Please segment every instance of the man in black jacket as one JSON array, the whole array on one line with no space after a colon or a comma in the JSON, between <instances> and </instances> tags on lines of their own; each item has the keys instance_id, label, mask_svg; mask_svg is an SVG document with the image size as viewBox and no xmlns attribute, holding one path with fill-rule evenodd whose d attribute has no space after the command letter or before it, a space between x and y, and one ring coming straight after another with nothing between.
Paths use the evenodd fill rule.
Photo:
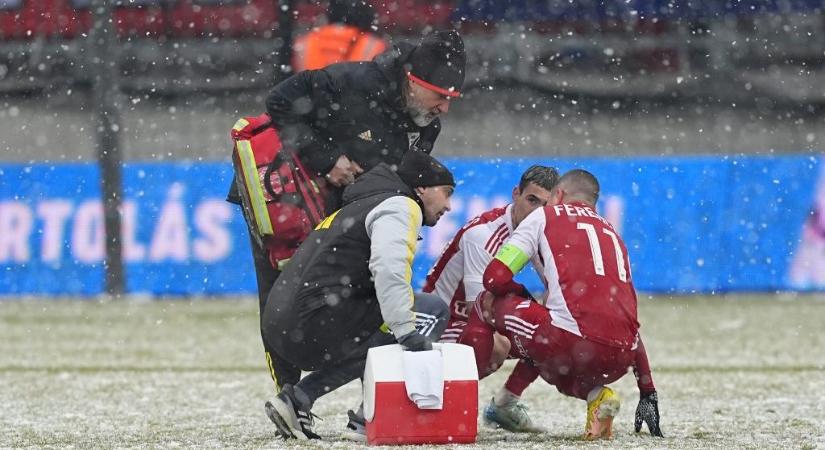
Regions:
<instances>
[{"instance_id":1,"label":"man in black jacket","mask_svg":"<svg viewBox=\"0 0 825 450\"><path fill-rule=\"evenodd\" d=\"M438 31L427 35L416 45L400 42L371 62L350 62L331 65L323 69L300 72L277 84L266 99L266 108L285 148L296 152L309 171L331 190L325 213L330 213L339 207L342 189L354 181L355 177L380 163L399 164L404 154L411 150L430 153L441 128L439 116L448 112L451 100L457 97L464 80L466 58L462 39L456 31ZM266 250L255 239L251 239L261 311L273 284L280 272L272 263ZM278 389L285 384L297 382L300 370L276 358L264 344L269 368ZM229 202L240 203L234 181L229 196Z\"/></svg>"},{"instance_id":2,"label":"man in black jacket","mask_svg":"<svg viewBox=\"0 0 825 450\"><path fill-rule=\"evenodd\" d=\"M405 156L395 172L388 164L380 164L345 190L343 207L326 218L302 244L273 287L266 304L262 322L262 332L267 347L280 359L311 373L294 385L285 385L273 403L267 403L267 413L284 437L306 439L319 437L312 430L311 406L318 398L363 375L368 348L397 341L409 350L428 350L432 348L429 336L438 337L444 329L448 315L446 302L432 294L414 293L411 284L412 263L421 225L433 226L448 209L455 182L449 170L426 153L414 151Z\"/></svg>"},{"instance_id":3,"label":"man in black jacket","mask_svg":"<svg viewBox=\"0 0 825 450\"><path fill-rule=\"evenodd\" d=\"M464 80L465 56L463 41L456 31L439 31L426 36L417 46L401 42L369 62L354 62L333 64L323 69L300 72L277 85L266 100L267 112L278 130L285 147L297 150L302 160L315 175L326 178L334 187L351 183L360 170L369 170L379 163L398 164L407 150L431 152L441 127L439 116L448 112L451 100L457 97Z\"/></svg>"}]
</instances>

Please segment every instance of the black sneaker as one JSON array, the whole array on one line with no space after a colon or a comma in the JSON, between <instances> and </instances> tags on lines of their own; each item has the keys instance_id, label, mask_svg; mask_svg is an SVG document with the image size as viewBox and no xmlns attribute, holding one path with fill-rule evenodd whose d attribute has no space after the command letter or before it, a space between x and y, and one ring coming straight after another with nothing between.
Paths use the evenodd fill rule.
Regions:
<instances>
[{"instance_id":1,"label":"black sneaker","mask_svg":"<svg viewBox=\"0 0 825 450\"><path fill-rule=\"evenodd\" d=\"M347 413L349 420L343 433L342 434L342 439L366 444L367 440L365 424L365 419L352 410L348 410Z\"/></svg>"},{"instance_id":2,"label":"black sneaker","mask_svg":"<svg viewBox=\"0 0 825 450\"><path fill-rule=\"evenodd\" d=\"M297 439L301 440L320 439L320 436L312 431L314 421L312 413L308 410L303 409L299 407L299 402L296 400L293 386L288 384L283 386L281 391L273 402L266 402L265 406L266 414L275 425L282 436L286 439Z\"/></svg>"}]
</instances>

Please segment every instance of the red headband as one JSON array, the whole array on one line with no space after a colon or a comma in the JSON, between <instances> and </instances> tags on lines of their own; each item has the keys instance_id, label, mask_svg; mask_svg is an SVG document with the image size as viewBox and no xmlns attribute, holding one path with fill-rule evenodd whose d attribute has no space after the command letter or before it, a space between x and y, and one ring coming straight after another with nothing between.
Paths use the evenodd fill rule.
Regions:
<instances>
[{"instance_id":1,"label":"red headband","mask_svg":"<svg viewBox=\"0 0 825 450\"><path fill-rule=\"evenodd\" d=\"M445 89L427 82L417 77L408 71L407 74L408 78L415 83L420 85L423 87L448 97L457 97L461 94L458 91Z\"/></svg>"}]
</instances>

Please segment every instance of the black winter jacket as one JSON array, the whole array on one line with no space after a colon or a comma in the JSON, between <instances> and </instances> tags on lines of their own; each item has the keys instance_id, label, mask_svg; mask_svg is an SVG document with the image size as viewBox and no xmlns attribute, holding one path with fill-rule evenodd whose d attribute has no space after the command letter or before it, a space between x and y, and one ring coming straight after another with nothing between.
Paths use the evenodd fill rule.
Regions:
<instances>
[{"instance_id":1,"label":"black winter jacket","mask_svg":"<svg viewBox=\"0 0 825 450\"><path fill-rule=\"evenodd\" d=\"M267 314L294 308L294 321L299 322L309 318L316 309L347 303L346 314L353 320L370 317L368 328L375 329L382 321L376 298L375 286L369 266L371 243L365 224L366 217L375 207L388 198L400 195L418 201L418 197L388 166L382 164L363 176L345 190L345 205L326 220L303 242L275 283L267 302Z\"/></svg>"},{"instance_id":2,"label":"black winter jacket","mask_svg":"<svg viewBox=\"0 0 825 450\"><path fill-rule=\"evenodd\" d=\"M275 86L266 100L266 108L286 147L295 149L309 170L320 176L329 172L340 155L345 154L368 171L379 163L397 164L408 149L431 152L440 130L440 120L436 119L426 127L417 126L405 110L401 87L406 77L402 66L415 46L405 43L400 43L369 62L346 62L331 65L323 69L304 71L292 76Z\"/></svg>"},{"instance_id":3,"label":"black winter jacket","mask_svg":"<svg viewBox=\"0 0 825 450\"><path fill-rule=\"evenodd\" d=\"M418 197L386 164L380 164L346 189L344 196L345 205L326 219L301 245L273 286L262 314L262 333L270 348L277 352L295 350L296 346L317 354L298 357L302 370L315 370L325 364L325 355L338 358L360 352L366 355L365 339L376 333L382 323L387 323L398 336L414 331L413 296L407 280L407 289L389 290L387 282L392 262L402 259L407 266L398 272L410 271L411 258L403 258L406 251L396 245L384 247L387 253L405 252L393 258L383 255L375 261L372 257L372 239L367 227L367 217L382 208L390 207L385 201L411 204L418 213L405 216L417 221L409 224L408 237L416 238L421 225L420 207L411 201ZM372 237L384 242L388 236L373 229ZM384 296L380 297L376 291L379 281L385 286ZM379 271L381 279L374 279L371 264L376 264L375 270ZM392 234L405 236L404 230L394 229Z\"/></svg>"}]
</instances>

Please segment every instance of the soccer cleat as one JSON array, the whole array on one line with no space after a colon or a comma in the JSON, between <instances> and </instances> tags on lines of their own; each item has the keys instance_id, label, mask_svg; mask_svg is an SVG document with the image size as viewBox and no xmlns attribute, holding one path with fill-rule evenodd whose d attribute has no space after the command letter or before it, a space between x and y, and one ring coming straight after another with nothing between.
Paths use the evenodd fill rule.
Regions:
<instances>
[{"instance_id":1,"label":"soccer cleat","mask_svg":"<svg viewBox=\"0 0 825 450\"><path fill-rule=\"evenodd\" d=\"M512 432L535 433L545 431L534 425L527 412L528 407L518 402L513 402L505 406L498 406L492 398L490 402L486 407L483 416L485 423L489 426L499 427Z\"/></svg>"},{"instance_id":2,"label":"soccer cleat","mask_svg":"<svg viewBox=\"0 0 825 450\"><path fill-rule=\"evenodd\" d=\"M288 384L283 386L281 391L273 402L266 402L265 406L266 414L276 426L281 435L285 439L297 439L301 440L320 439L320 436L312 431L314 420L311 412L300 407L298 402L295 397L293 386Z\"/></svg>"},{"instance_id":3,"label":"soccer cleat","mask_svg":"<svg viewBox=\"0 0 825 450\"><path fill-rule=\"evenodd\" d=\"M343 433L342 434L342 439L366 444L367 440L365 422L364 418L356 413L352 410L348 410L347 413L349 420Z\"/></svg>"},{"instance_id":4,"label":"soccer cleat","mask_svg":"<svg viewBox=\"0 0 825 450\"><path fill-rule=\"evenodd\" d=\"M613 435L612 428L613 419L618 414L621 404L618 395L611 389L607 387L602 387L598 394L592 401L588 401L587 406L587 414L584 440L608 439L612 439Z\"/></svg>"}]
</instances>

